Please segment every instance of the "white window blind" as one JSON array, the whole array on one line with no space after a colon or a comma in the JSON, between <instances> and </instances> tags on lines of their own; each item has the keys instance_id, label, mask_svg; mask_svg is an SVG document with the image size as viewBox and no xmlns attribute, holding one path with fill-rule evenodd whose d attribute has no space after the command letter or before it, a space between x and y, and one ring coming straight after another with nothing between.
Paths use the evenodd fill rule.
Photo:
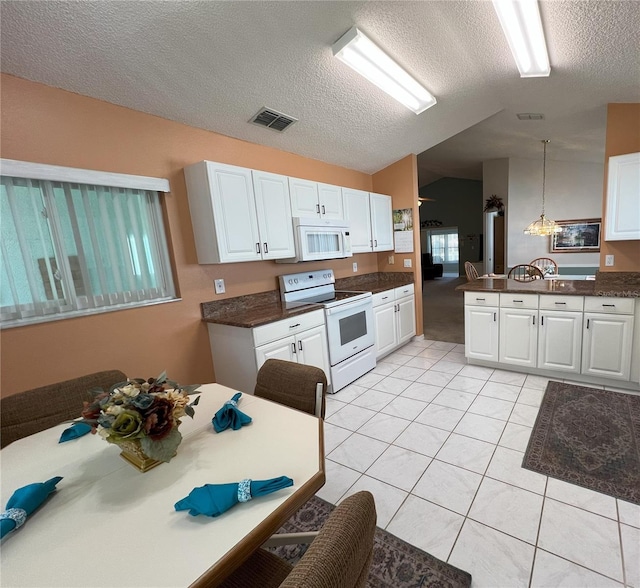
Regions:
<instances>
[{"instance_id":1,"label":"white window blind","mask_svg":"<svg viewBox=\"0 0 640 588\"><path fill-rule=\"evenodd\" d=\"M19 325L176 299L175 295L158 192L145 189L105 186L2 175L0 179L0 319L3 327Z\"/></svg>"}]
</instances>

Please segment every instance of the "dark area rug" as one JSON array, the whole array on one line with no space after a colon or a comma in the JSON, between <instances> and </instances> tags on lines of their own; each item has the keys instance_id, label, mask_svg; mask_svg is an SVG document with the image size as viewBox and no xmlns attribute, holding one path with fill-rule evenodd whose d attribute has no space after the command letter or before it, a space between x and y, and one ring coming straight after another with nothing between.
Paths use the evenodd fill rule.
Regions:
<instances>
[{"instance_id":1,"label":"dark area rug","mask_svg":"<svg viewBox=\"0 0 640 588\"><path fill-rule=\"evenodd\" d=\"M471 583L471 575L434 557L377 527L375 534L373 558L367 584L368 588L468 588ZM315 531L320 529L334 506L318 497L312 497L280 528L279 533L289 533ZM289 545L269 549L294 565L303 555L309 545Z\"/></svg>"},{"instance_id":2,"label":"dark area rug","mask_svg":"<svg viewBox=\"0 0 640 588\"><path fill-rule=\"evenodd\" d=\"M636 504L640 504L640 395L609 391L557 382L549 382L532 432L522 465L528 469Z\"/></svg>"}]
</instances>

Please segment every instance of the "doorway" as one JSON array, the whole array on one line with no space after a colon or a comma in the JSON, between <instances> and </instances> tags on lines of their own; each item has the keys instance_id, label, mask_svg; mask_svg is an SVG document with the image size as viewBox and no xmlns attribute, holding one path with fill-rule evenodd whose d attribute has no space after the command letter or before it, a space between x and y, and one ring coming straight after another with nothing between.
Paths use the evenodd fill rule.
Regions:
<instances>
[{"instance_id":1,"label":"doorway","mask_svg":"<svg viewBox=\"0 0 640 588\"><path fill-rule=\"evenodd\" d=\"M421 243L422 253L430 253L432 256L432 262L443 265L443 277L447 278L459 277L459 242L458 227L440 227L436 228L430 228L421 230Z\"/></svg>"}]
</instances>

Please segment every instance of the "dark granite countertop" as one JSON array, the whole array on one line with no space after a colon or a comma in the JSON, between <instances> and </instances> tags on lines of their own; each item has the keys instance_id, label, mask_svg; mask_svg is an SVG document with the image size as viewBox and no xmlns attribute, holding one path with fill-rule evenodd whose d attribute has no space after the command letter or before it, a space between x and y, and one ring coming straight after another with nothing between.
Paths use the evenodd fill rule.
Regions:
<instances>
[{"instance_id":1,"label":"dark granite countertop","mask_svg":"<svg viewBox=\"0 0 640 588\"><path fill-rule=\"evenodd\" d=\"M597 272L595 280L569 280L555 279L535 280L531 282L522 282L510 279L488 278L479 278L473 281L458 286L456 290L470 291L524 293L588 296L633 297L640 297L640 272Z\"/></svg>"},{"instance_id":2,"label":"dark granite countertop","mask_svg":"<svg viewBox=\"0 0 640 588\"><path fill-rule=\"evenodd\" d=\"M281 302L279 290L201 303L202 321L246 328L251 328L299 315L323 308L321 304L311 304L291 309L286 309ZM336 290L367 291L374 293L413 283L413 274L408 272L395 273L387 272L379 272L370 274L336 279Z\"/></svg>"}]
</instances>

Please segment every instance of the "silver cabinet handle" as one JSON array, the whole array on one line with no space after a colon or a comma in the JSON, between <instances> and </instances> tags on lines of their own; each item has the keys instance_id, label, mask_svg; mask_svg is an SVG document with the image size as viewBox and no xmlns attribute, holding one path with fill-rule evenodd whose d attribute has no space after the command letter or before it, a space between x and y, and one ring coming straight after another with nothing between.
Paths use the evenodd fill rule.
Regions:
<instances>
[{"instance_id":1,"label":"silver cabinet handle","mask_svg":"<svg viewBox=\"0 0 640 588\"><path fill-rule=\"evenodd\" d=\"M587 319L587 323L586 328L589 329L590 319Z\"/></svg>"},{"instance_id":2,"label":"silver cabinet handle","mask_svg":"<svg viewBox=\"0 0 640 588\"><path fill-rule=\"evenodd\" d=\"M535 315L532 315L533 323L531 324L535 325L536 324L535 319Z\"/></svg>"},{"instance_id":3,"label":"silver cabinet handle","mask_svg":"<svg viewBox=\"0 0 640 588\"><path fill-rule=\"evenodd\" d=\"M296 352L296 349L295 342L291 344L292 346L292 351L295 356Z\"/></svg>"},{"instance_id":4,"label":"silver cabinet handle","mask_svg":"<svg viewBox=\"0 0 640 588\"><path fill-rule=\"evenodd\" d=\"M264 250L265 254L268 253L268 246L266 242L264 242Z\"/></svg>"},{"instance_id":5,"label":"silver cabinet handle","mask_svg":"<svg viewBox=\"0 0 640 588\"><path fill-rule=\"evenodd\" d=\"M544 324L544 316L541 316L541 326L545 325Z\"/></svg>"},{"instance_id":6,"label":"silver cabinet handle","mask_svg":"<svg viewBox=\"0 0 640 588\"><path fill-rule=\"evenodd\" d=\"M300 325L300 323L296 323L298 324L291 325L289 326L290 330L292 328L299 327Z\"/></svg>"},{"instance_id":7,"label":"silver cabinet handle","mask_svg":"<svg viewBox=\"0 0 640 588\"><path fill-rule=\"evenodd\" d=\"M487 299L483 298L476 298L476 301L484 301Z\"/></svg>"},{"instance_id":8,"label":"silver cabinet handle","mask_svg":"<svg viewBox=\"0 0 640 588\"><path fill-rule=\"evenodd\" d=\"M566 305L566 302L556 302L553 304L558 305Z\"/></svg>"},{"instance_id":9,"label":"silver cabinet handle","mask_svg":"<svg viewBox=\"0 0 640 588\"><path fill-rule=\"evenodd\" d=\"M326 213L325 209L325 205L322 205L322 214L325 215Z\"/></svg>"},{"instance_id":10,"label":"silver cabinet handle","mask_svg":"<svg viewBox=\"0 0 640 588\"><path fill-rule=\"evenodd\" d=\"M615 304L602 304L603 307L614 307L615 309Z\"/></svg>"},{"instance_id":11,"label":"silver cabinet handle","mask_svg":"<svg viewBox=\"0 0 640 588\"><path fill-rule=\"evenodd\" d=\"M320 206L318 203L316 206L317 213L320 214Z\"/></svg>"},{"instance_id":12,"label":"silver cabinet handle","mask_svg":"<svg viewBox=\"0 0 640 588\"><path fill-rule=\"evenodd\" d=\"M256 243L256 253L259 254L261 253L260 247L260 243L258 243L260 242Z\"/></svg>"},{"instance_id":13,"label":"silver cabinet handle","mask_svg":"<svg viewBox=\"0 0 640 588\"><path fill-rule=\"evenodd\" d=\"M382 296L382 300L384 300L388 299L388 296L384 296L383 298Z\"/></svg>"},{"instance_id":14,"label":"silver cabinet handle","mask_svg":"<svg viewBox=\"0 0 640 588\"><path fill-rule=\"evenodd\" d=\"M299 351L302 351L302 341L298 341L298 347Z\"/></svg>"},{"instance_id":15,"label":"silver cabinet handle","mask_svg":"<svg viewBox=\"0 0 640 588\"><path fill-rule=\"evenodd\" d=\"M375 247L377 247L377 239L374 240L375 244Z\"/></svg>"},{"instance_id":16,"label":"silver cabinet handle","mask_svg":"<svg viewBox=\"0 0 640 588\"><path fill-rule=\"evenodd\" d=\"M523 300L515 300L514 298L513 302L516 303L523 303Z\"/></svg>"},{"instance_id":17,"label":"silver cabinet handle","mask_svg":"<svg viewBox=\"0 0 640 588\"><path fill-rule=\"evenodd\" d=\"M494 311L493 315L493 319L495 323L497 319L496 317L496 313Z\"/></svg>"}]
</instances>

